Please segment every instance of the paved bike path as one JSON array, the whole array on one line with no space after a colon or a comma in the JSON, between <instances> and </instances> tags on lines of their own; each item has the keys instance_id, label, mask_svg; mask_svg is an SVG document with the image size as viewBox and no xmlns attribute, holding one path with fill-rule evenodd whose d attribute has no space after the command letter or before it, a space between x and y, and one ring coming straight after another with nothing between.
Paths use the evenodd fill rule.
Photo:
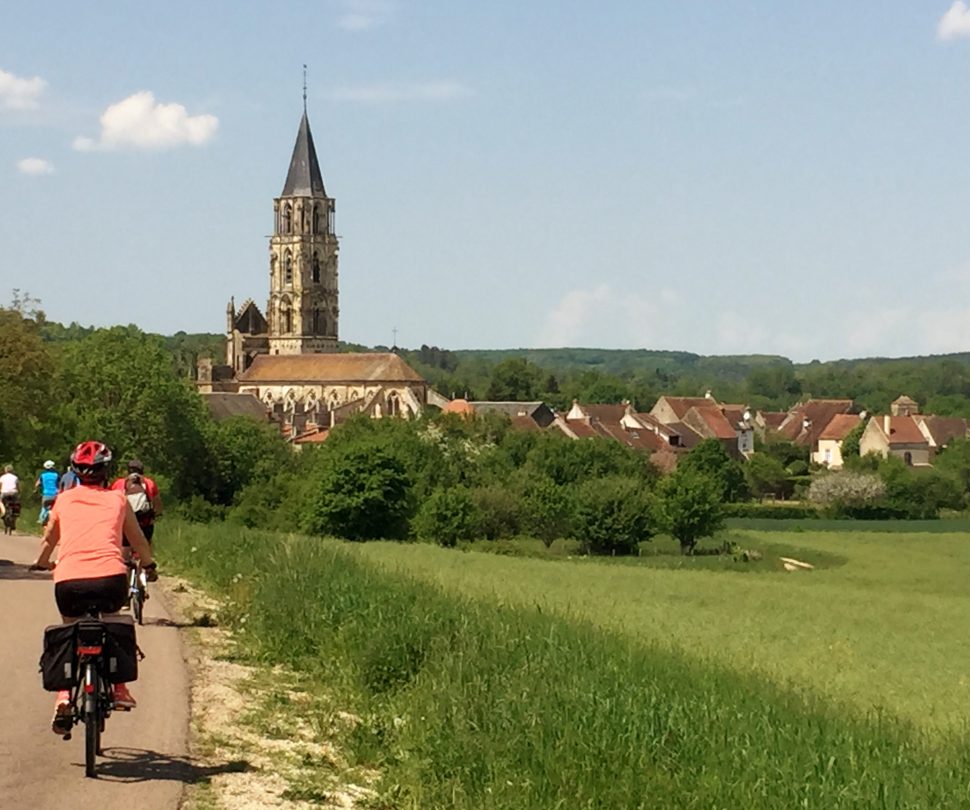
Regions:
<instances>
[{"instance_id":1,"label":"paved bike path","mask_svg":"<svg viewBox=\"0 0 970 810\"><path fill-rule=\"evenodd\" d=\"M71 741L64 741L49 730L54 696L42 690L38 666L44 626L59 622L50 574L28 572L26 567L36 556L40 538L29 536L0 537L0 807L40 810L137 808L147 810L178 808L184 784L205 776L188 758L187 739L189 704L188 679L177 627L170 620L157 595L146 603L144 627L138 628L138 641L147 658L140 664L139 681L130 687L139 704L133 713L112 713L103 736L104 757L99 758L99 779L84 778L84 726L76 726Z\"/></svg>"}]
</instances>

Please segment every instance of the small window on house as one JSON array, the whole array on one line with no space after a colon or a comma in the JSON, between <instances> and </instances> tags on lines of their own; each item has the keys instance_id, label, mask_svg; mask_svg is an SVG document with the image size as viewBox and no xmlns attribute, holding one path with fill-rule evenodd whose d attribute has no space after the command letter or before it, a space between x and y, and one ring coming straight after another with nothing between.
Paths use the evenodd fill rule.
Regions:
<instances>
[{"instance_id":1,"label":"small window on house","mask_svg":"<svg viewBox=\"0 0 970 810\"><path fill-rule=\"evenodd\" d=\"M907 450L904 454L904 461L908 466L912 466L913 462L912 453Z\"/></svg>"}]
</instances>

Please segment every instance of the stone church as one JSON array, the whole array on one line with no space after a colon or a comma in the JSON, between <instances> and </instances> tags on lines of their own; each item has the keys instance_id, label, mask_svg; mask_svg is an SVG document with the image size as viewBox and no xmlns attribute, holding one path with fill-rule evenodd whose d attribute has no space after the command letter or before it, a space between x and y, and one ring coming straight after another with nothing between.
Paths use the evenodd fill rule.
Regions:
<instances>
[{"instance_id":1,"label":"stone church","mask_svg":"<svg viewBox=\"0 0 970 810\"><path fill-rule=\"evenodd\" d=\"M238 310L231 299L226 311L226 363L217 365L208 359L199 359L197 385L212 407L217 401L227 411L233 411L232 396L258 399L293 437L329 427L352 413L365 412L374 417L395 416L407 418L419 414L429 402L440 405L445 401L395 353L340 353L338 349L339 300L338 277L339 242L335 229L335 199L327 196L305 107L281 195L273 201L274 227L270 238L269 295L265 314L249 299Z\"/></svg>"}]
</instances>

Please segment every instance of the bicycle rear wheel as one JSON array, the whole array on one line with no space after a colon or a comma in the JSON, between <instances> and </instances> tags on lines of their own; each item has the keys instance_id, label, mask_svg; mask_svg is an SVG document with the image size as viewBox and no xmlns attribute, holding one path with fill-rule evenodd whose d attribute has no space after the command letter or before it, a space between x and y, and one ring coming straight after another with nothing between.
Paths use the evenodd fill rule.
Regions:
<instances>
[{"instance_id":1,"label":"bicycle rear wheel","mask_svg":"<svg viewBox=\"0 0 970 810\"><path fill-rule=\"evenodd\" d=\"M133 567L130 571L129 580L129 598L131 611L134 618L138 625L143 625L143 616L144 594L143 588L140 578L140 573L137 567Z\"/></svg>"},{"instance_id":2,"label":"bicycle rear wheel","mask_svg":"<svg viewBox=\"0 0 970 810\"><path fill-rule=\"evenodd\" d=\"M91 662L86 665L84 679L85 688L83 721L85 725L85 775L92 778L96 777L96 760L100 750L101 715L99 675L95 663Z\"/></svg>"}]
</instances>

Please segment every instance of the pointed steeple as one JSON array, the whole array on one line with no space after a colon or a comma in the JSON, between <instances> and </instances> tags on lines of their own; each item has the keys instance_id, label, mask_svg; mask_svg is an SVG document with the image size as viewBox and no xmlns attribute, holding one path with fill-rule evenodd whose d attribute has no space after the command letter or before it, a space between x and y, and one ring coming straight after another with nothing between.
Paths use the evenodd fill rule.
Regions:
<instances>
[{"instance_id":1,"label":"pointed steeple","mask_svg":"<svg viewBox=\"0 0 970 810\"><path fill-rule=\"evenodd\" d=\"M302 117L287 176L281 197L327 197L306 113L305 110Z\"/></svg>"}]
</instances>

